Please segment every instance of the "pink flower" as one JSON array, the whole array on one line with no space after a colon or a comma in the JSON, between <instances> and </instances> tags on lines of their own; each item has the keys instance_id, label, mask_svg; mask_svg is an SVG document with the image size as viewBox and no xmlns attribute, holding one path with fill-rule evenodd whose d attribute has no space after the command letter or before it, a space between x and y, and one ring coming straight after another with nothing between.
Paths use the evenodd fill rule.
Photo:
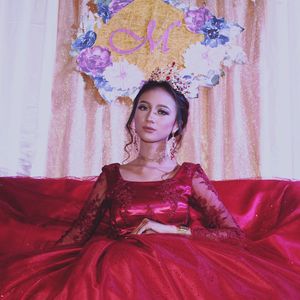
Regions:
<instances>
[{"instance_id":1,"label":"pink flower","mask_svg":"<svg viewBox=\"0 0 300 300\"><path fill-rule=\"evenodd\" d=\"M112 65L111 56L111 55L110 51L106 48L98 46L96 46L91 48L87 48L81 51L77 58L77 62L79 70L89 75L96 76L97 76L101 75L107 66Z\"/></svg>"}]
</instances>

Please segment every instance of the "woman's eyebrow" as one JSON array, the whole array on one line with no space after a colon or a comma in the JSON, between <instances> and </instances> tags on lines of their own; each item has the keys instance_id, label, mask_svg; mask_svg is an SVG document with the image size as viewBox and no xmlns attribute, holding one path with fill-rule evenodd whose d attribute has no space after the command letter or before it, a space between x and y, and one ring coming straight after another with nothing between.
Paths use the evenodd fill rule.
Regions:
<instances>
[{"instance_id":1,"label":"woman's eyebrow","mask_svg":"<svg viewBox=\"0 0 300 300\"><path fill-rule=\"evenodd\" d=\"M171 109L167 106L162 104L158 104L157 106L164 107L170 110ZM140 103L146 103L150 105L150 106L152 105L148 102L144 100L141 100Z\"/></svg>"}]
</instances>

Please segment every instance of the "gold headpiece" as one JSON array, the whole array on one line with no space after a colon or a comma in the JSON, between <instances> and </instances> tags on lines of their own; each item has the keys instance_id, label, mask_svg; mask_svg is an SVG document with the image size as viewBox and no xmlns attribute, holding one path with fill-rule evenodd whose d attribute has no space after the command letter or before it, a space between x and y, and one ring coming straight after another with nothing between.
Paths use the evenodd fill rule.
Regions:
<instances>
[{"instance_id":1,"label":"gold headpiece","mask_svg":"<svg viewBox=\"0 0 300 300\"><path fill-rule=\"evenodd\" d=\"M182 76L175 63L174 61L173 63L169 64L166 68L162 68L158 67L152 71L149 80L160 81L168 81L174 89L175 89L183 94L187 97L190 95L190 90L189 90L191 85L190 81L186 78Z\"/></svg>"}]
</instances>

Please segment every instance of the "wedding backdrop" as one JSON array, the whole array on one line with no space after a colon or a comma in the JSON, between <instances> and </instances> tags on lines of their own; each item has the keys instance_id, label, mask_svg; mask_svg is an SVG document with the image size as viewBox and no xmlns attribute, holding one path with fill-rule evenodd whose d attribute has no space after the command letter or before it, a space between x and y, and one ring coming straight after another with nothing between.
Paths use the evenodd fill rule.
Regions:
<instances>
[{"instance_id":1,"label":"wedding backdrop","mask_svg":"<svg viewBox=\"0 0 300 300\"><path fill-rule=\"evenodd\" d=\"M75 38L83 15L91 8L93 1L83 0L66 1L48 0L6 1L0 1L0 35L3 41L0 50L0 123L0 176L12 176L19 175L57 177L98 175L103 165L113 162L122 162L126 157L123 150L127 137L124 127L131 108L132 100L124 98L108 103L101 97L90 78L76 70L76 59L70 55L71 45ZM217 16L236 22L245 29L238 37L238 44L245 51L247 59L245 64L232 66L214 87L200 87L198 99L190 99L190 117L186 134L178 156L179 163L186 161L199 162L212 179L253 178L258 177L300 179L300 140L298 131L300 127L300 83L300 57L300 43L298 37L300 2L296 0L210 0L205 3L207 8ZM178 1L186 4L202 6L204 1Z\"/></svg>"}]
</instances>

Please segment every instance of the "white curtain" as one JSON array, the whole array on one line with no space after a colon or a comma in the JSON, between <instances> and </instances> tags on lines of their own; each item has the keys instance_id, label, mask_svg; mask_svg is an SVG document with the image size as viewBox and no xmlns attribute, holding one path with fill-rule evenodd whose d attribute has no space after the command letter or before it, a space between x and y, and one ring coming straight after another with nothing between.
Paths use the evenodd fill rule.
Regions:
<instances>
[{"instance_id":1,"label":"white curtain","mask_svg":"<svg viewBox=\"0 0 300 300\"><path fill-rule=\"evenodd\" d=\"M51 109L51 96L53 72L55 60L57 26L58 6L58 0L0 0L0 38L1 42L0 51L0 168L0 176L29 175L45 175L49 124Z\"/></svg>"},{"instance_id":2,"label":"white curtain","mask_svg":"<svg viewBox=\"0 0 300 300\"><path fill-rule=\"evenodd\" d=\"M296 0L268 0L265 7L266 13L266 17L264 29L261 40L262 54L264 58L261 62L260 73L261 98L260 117L261 121L260 128L260 149L261 175L264 177L281 177L293 179L300 179L300 41L299 36L300 20L299 16L300 8L300 1Z\"/></svg>"}]
</instances>

